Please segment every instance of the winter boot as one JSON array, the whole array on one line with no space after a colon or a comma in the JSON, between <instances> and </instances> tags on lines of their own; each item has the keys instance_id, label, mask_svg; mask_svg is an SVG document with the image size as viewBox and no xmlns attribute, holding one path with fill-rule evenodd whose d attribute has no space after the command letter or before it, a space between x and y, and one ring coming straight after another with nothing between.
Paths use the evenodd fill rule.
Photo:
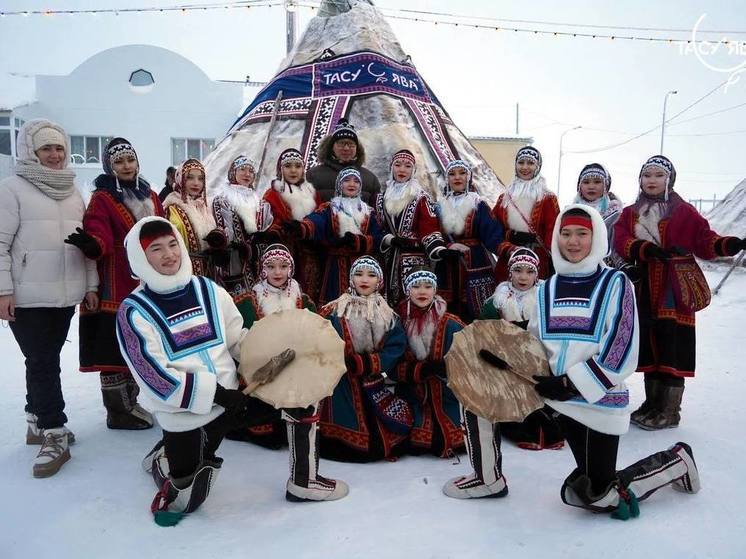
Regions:
<instances>
[{"instance_id":1,"label":"winter boot","mask_svg":"<svg viewBox=\"0 0 746 559\"><path fill-rule=\"evenodd\" d=\"M577 468L566 479L561 490L561 497L563 502L568 505L586 509L599 513L610 512L615 519L626 520L639 517L639 504L636 495L617 479L613 480L600 492L593 491L591 478Z\"/></svg>"},{"instance_id":2,"label":"winter boot","mask_svg":"<svg viewBox=\"0 0 746 559\"><path fill-rule=\"evenodd\" d=\"M167 477L154 498L151 507L155 522L161 526L174 526L182 519L184 515L195 511L206 500L219 472L223 462L220 457L213 460L206 460L201 463L194 474L180 478Z\"/></svg>"},{"instance_id":3,"label":"winter boot","mask_svg":"<svg viewBox=\"0 0 746 559\"><path fill-rule=\"evenodd\" d=\"M681 403L685 386L677 386L663 385L660 389L660 408L649 413L642 419L637 422L638 427L647 430L658 430L677 427L680 421L680 417Z\"/></svg>"},{"instance_id":4,"label":"winter boot","mask_svg":"<svg viewBox=\"0 0 746 559\"><path fill-rule=\"evenodd\" d=\"M64 464L70 459L70 455L68 441L68 435L63 426L59 428L49 429L43 430L43 441L40 449L33 463L33 476L36 478L42 478L49 477L57 473Z\"/></svg>"},{"instance_id":5,"label":"winter boot","mask_svg":"<svg viewBox=\"0 0 746 559\"><path fill-rule=\"evenodd\" d=\"M142 462L143 469L152 476L157 488L162 488L163 484L169 475L169 465L165 453L165 447L162 438L156 444L150 452L145 457Z\"/></svg>"},{"instance_id":6,"label":"winter boot","mask_svg":"<svg viewBox=\"0 0 746 559\"><path fill-rule=\"evenodd\" d=\"M136 400L139 389L134 381L128 373L101 373L101 386L103 402L107 412L107 427L111 429L140 430L151 428L153 424L152 416L139 405Z\"/></svg>"},{"instance_id":7,"label":"winter boot","mask_svg":"<svg viewBox=\"0 0 746 559\"><path fill-rule=\"evenodd\" d=\"M323 477L318 474L319 459L318 446L318 424L319 418L314 408L304 409L284 409L282 415L287 424L287 432L290 455L290 477L286 486L286 499L291 502L314 501L328 501L341 499L349 493L349 487L345 482Z\"/></svg>"},{"instance_id":8,"label":"winter boot","mask_svg":"<svg viewBox=\"0 0 746 559\"><path fill-rule=\"evenodd\" d=\"M700 488L699 476L691 448L685 443L679 442L666 450L655 453L618 472L618 476L623 485L633 491L639 500L644 500L657 490L671 483L678 490L689 493L697 493Z\"/></svg>"},{"instance_id":9,"label":"winter boot","mask_svg":"<svg viewBox=\"0 0 746 559\"><path fill-rule=\"evenodd\" d=\"M473 471L470 475L457 477L450 480L443 486L444 495L454 498L463 499L488 497L497 498L506 496L508 492L506 481L501 471L500 435L498 427L489 421L463 409L462 407L462 420L465 431L465 443Z\"/></svg>"},{"instance_id":10,"label":"winter boot","mask_svg":"<svg viewBox=\"0 0 746 559\"><path fill-rule=\"evenodd\" d=\"M662 382L657 373L649 373L644 375L645 396L645 400L639 408L631 414L630 422L641 427L641 423L646 417L657 409L662 386Z\"/></svg>"},{"instance_id":11,"label":"winter boot","mask_svg":"<svg viewBox=\"0 0 746 559\"><path fill-rule=\"evenodd\" d=\"M26 445L42 445L44 438L43 433L43 429L40 429L37 425L37 415L27 412L26 413L27 430L26 437ZM65 426L61 427L65 430L68 436L68 444L71 445L75 443L75 435Z\"/></svg>"}]
</instances>

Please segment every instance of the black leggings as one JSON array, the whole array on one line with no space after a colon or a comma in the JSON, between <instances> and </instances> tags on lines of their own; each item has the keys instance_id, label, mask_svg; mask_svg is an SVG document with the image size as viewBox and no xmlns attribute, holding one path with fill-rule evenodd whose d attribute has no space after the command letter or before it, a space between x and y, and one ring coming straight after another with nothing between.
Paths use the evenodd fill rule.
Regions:
<instances>
[{"instance_id":1,"label":"black leggings","mask_svg":"<svg viewBox=\"0 0 746 559\"><path fill-rule=\"evenodd\" d=\"M195 473L200 463L205 460L214 460L216 451L228 432L238 428L247 428L251 423L251 419L256 419L264 421L269 417L279 416L280 412L257 398L248 398L247 412L238 415L233 413L225 412L207 424L199 428L183 432L163 431L163 440L171 477L176 478L186 477Z\"/></svg>"},{"instance_id":2,"label":"black leggings","mask_svg":"<svg viewBox=\"0 0 746 559\"><path fill-rule=\"evenodd\" d=\"M574 456L578 469L590 478L594 494L605 490L616 477L616 463L619 440L619 436L601 433L592 429L565 415L560 415L560 422L566 439Z\"/></svg>"}]
</instances>

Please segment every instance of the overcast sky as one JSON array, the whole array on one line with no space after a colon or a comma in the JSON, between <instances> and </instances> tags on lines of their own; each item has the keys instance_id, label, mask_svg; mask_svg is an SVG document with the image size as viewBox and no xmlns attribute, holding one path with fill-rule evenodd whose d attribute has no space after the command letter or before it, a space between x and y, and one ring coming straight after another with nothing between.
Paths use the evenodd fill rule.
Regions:
<instances>
[{"instance_id":1,"label":"overcast sky","mask_svg":"<svg viewBox=\"0 0 746 559\"><path fill-rule=\"evenodd\" d=\"M588 150L614 144L660 124L664 96L668 90L679 90L668 102L670 117L727 79L728 73L717 70L746 63L746 52L698 56L666 43L558 37L411 22L389 19L395 33L421 73L455 121L469 135L515 135L515 103L520 103L520 135L531 136L545 158L544 174L552 187L556 187L560 132L577 125L584 126L565 135L564 151ZM248 73L253 80L270 80L285 53L284 10L277 6L186 13L10 17L0 18L0 76L10 72L24 74L67 74L89 57L107 48L127 44L151 44L171 49L192 60L214 79L243 79ZM727 37L746 41L746 10L740 1L575 1L401 0L378 0L378 7L420 9L500 18L640 27L691 29L705 12L703 28L745 32ZM679 173L677 188L685 198L722 197L746 175L746 106L719 114L667 127L665 152L674 162ZM636 177L643 159L659 151L660 130L620 147L595 153L564 155L562 166L562 200L568 202L581 166L596 160L611 169L614 190L628 203L637 195ZM0 10L53 9L172 5L177 1L121 0L39 2L35 0L0 0ZM681 116L680 121L746 102L746 71L738 82L713 94ZM310 9L300 9L300 32L313 14ZM671 33L632 31L638 35L675 36Z\"/></svg>"}]
</instances>

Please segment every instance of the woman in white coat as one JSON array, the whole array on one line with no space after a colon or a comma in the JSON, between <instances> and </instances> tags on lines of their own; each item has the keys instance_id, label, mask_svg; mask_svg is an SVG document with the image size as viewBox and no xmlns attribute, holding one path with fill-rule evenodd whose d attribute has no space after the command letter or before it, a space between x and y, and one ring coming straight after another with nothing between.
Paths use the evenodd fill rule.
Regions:
<instances>
[{"instance_id":1,"label":"woman in white coat","mask_svg":"<svg viewBox=\"0 0 746 559\"><path fill-rule=\"evenodd\" d=\"M67 168L70 152L66 134L60 126L42 118L25 122L18 135L15 175L0 181L0 319L7 321L26 360L27 403L25 407L28 425L26 444L42 444L33 466L33 477L47 477L55 474L70 457L68 445L74 441L74 436L65 426L67 420L60 379L60 355L76 305L84 301L89 308L96 308L98 279L94 262L85 258L79 249L62 241L81 227L85 204L74 182L75 174Z\"/></svg>"}]
</instances>

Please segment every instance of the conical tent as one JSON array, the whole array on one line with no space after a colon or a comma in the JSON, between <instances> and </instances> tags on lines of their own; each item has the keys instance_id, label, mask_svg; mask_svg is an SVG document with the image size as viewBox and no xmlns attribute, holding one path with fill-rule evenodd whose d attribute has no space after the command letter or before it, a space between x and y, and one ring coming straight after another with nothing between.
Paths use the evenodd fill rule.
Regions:
<instances>
[{"instance_id":1,"label":"conical tent","mask_svg":"<svg viewBox=\"0 0 746 559\"><path fill-rule=\"evenodd\" d=\"M205 160L209 192L225 181L229 165L236 156L244 154L261 164L256 184L260 190L265 189L275 177L275 162L285 148L297 148L305 155L308 169L317 163L316 152L320 142L334 127L339 118L346 117L356 128L366 151L366 166L378 176L382 183L388 178L390 156L400 148L410 149L417 157L417 179L435 193L439 192L445 181L444 169L449 160L460 158L472 164L474 182L483 198L492 204L504 187L482 157L451 119L445 109L409 60L385 19L369 0L348 0L344 2L323 1L318 15L311 20L306 30L275 76L245 109L216 148Z\"/></svg>"},{"instance_id":2,"label":"conical tent","mask_svg":"<svg viewBox=\"0 0 746 559\"><path fill-rule=\"evenodd\" d=\"M712 228L718 233L722 235L731 235L741 237L746 237L746 179L744 179L722 200L709 212L706 216Z\"/></svg>"}]
</instances>

